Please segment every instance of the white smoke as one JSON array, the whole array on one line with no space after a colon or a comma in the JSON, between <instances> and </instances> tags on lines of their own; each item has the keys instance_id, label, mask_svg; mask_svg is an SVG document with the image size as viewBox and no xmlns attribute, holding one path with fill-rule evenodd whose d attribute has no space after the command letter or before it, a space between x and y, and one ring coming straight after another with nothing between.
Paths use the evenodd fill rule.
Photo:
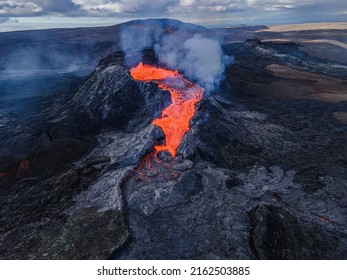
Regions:
<instances>
[{"instance_id":1,"label":"white smoke","mask_svg":"<svg viewBox=\"0 0 347 280\"><path fill-rule=\"evenodd\" d=\"M144 24L140 26L127 26L122 29L120 45L125 54L126 62L127 66L132 67L141 61L142 55L140 51L146 48L153 48L159 63L170 69L177 70L190 80L197 83L205 88L206 92L210 92L218 86L223 77L225 67L232 62L232 58L224 54L220 44L217 40L203 36L203 28L198 30L199 27L194 27L180 23L176 25L174 31L166 32L165 27L161 26L160 22L159 21L155 27L150 25ZM138 55L134 55L137 51Z\"/></svg>"},{"instance_id":2,"label":"white smoke","mask_svg":"<svg viewBox=\"0 0 347 280\"><path fill-rule=\"evenodd\" d=\"M204 37L200 34L196 34L192 37L188 38L183 41L178 39L179 34L164 37L161 43L155 45L155 51L160 62L173 69L177 69L181 72L189 79L196 81L209 92L215 88L219 83L223 76L225 66L231 62L231 58L223 54L222 48L217 40Z\"/></svg>"},{"instance_id":3,"label":"white smoke","mask_svg":"<svg viewBox=\"0 0 347 280\"><path fill-rule=\"evenodd\" d=\"M129 26L124 30L122 29L121 35L120 39L121 47L125 52L129 51L133 52L140 51L147 47L149 47L153 44L152 34L151 30L148 28L141 28L134 26Z\"/></svg>"}]
</instances>

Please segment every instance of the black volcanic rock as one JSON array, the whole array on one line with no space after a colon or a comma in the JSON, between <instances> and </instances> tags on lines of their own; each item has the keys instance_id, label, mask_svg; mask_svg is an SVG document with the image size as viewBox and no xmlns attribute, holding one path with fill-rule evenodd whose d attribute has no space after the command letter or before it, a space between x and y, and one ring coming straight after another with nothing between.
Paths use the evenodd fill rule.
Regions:
<instances>
[{"instance_id":1,"label":"black volcanic rock","mask_svg":"<svg viewBox=\"0 0 347 280\"><path fill-rule=\"evenodd\" d=\"M235 63L229 66L231 75L237 76L242 75L242 83L252 82L267 83L274 80L273 73L266 68L267 65L274 64L286 65L287 66L298 70L310 72L343 79L347 79L347 66L342 63L316 58L301 50L300 49L300 45L292 42L278 44L271 42L262 42L257 39L247 39L244 43L230 44L223 45L223 50L228 54L233 55L237 58Z\"/></svg>"},{"instance_id":2,"label":"black volcanic rock","mask_svg":"<svg viewBox=\"0 0 347 280\"><path fill-rule=\"evenodd\" d=\"M251 238L251 242L256 254L259 259L271 259L275 260L282 259L289 259L293 260L304 259L344 259L346 255L346 244L340 241L341 235L346 239L346 235L327 230L327 229L300 219L292 215L288 210L278 207L263 205L259 205L251 214L252 227Z\"/></svg>"},{"instance_id":3,"label":"black volcanic rock","mask_svg":"<svg viewBox=\"0 0 347 280\"><path fill-rule=\"evenodd\" d=\"M67 165L63 165L58 169L53 169L37 177L32 177L13 183L11 187L6 189L1 188L0 243L0 258L16 259L105 259L111 256L113 252L125 244L130 238L128 227L123 212L124 208L121 187L125 180L130 176L141 161L153 148L158 131L151 125L136 132L129 133L117 131L104 132L97 134L98 144L89 154L85 155L79 160ZM12 215L4 215L10 210Z\"/></svg>"},{"instance_id":4,"label":"black volcanic rock","mask_svg":"<svg viewBox=\"0 0 347 280\"><path fill-rule=\"evenodd\" d=\"M125 127L137 111L145 105L145 96L142 94L138 85L129 75L125 69L115 64L105 67L99 67L87 81L81 86L68 105L67 105L71 111L77 115L81 115L81 118L85 117L98 124L102 127Z\"/></svg>"}]
</instances>

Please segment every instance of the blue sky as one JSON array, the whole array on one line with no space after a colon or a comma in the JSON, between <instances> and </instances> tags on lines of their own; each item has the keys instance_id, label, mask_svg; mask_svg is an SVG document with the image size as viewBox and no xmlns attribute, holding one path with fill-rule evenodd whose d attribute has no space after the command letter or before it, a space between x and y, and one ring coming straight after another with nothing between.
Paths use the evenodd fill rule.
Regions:
<instances>
[{"instance_id":1,"label":"blue sky","mask_svg":"<svg viewBox=\"0 0 347 280\"><path fill-rule=\"evenodd\" d=\"M15 29L32 29L56 27L95 26L114 24L138 18L157 18L164 17L173 18L206 26L214 26L246 24L265 24L269 25L293 23L330 21L347 21L347 0L229 0L58 0L0 0L0 32Z\"/></svg>"}]
</instances>

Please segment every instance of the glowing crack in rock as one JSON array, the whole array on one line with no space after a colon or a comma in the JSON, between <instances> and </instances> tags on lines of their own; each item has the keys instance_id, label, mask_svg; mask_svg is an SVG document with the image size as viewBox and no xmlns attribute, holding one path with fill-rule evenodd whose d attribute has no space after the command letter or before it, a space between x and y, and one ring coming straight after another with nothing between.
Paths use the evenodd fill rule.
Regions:
<instances>
[{"instance_id":1,"label":"glowing crack in rock","mask_svg":"<svg viewBox=\"0 0 347 280\"><path fill-rule=\"evenodd\" d=\"M198 85L191 82L186 79L177 71L170 70L143 64L142 61L139 65L131 69L131 75L134 79L146 82L155 82L161 89L170 91L172 103L162 111L161 117L153 120L152 124L153 124L161 128L165 135L166 145L158 146L160 145L155 146L156 152L167 150L174 157L184 135L189 129L189 122L196 112L195 104L200 101L205 90Z\"/></svg>"}]
</instances>

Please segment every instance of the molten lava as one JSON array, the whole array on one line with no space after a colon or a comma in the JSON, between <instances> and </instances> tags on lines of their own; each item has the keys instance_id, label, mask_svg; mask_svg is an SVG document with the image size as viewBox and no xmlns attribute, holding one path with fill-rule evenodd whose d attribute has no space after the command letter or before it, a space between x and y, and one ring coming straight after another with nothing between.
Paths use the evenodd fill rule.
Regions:
<instances>
[{"instance_id":1,"label":"molten lava","mask_svg":"<svg viewBox=\"0 0 347 280\"><path fill-rule=\"evenodd\" d=\"M195 104L200 101L204 92L203 88L185 79L178 71L174 71L147 65L141 63L136 67L131 70L131 74L134 79L147 82L156 82L160 88L170 92L172 103L162 111L161 117L153 120L153 124L161 128L165 134L166 144L162 146L155 146L156 152L168 150L174 158L176 151L181 142L184 135L189 129L189 122L195 113Z\"/></svg>"}]
</instances>

